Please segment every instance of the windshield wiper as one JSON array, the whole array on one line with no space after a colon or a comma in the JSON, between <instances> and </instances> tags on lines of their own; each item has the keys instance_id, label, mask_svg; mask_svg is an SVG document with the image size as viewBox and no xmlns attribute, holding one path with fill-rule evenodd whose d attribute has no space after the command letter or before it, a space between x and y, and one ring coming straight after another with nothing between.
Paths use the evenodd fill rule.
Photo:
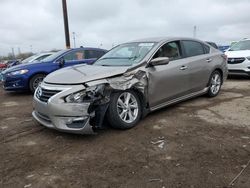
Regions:
<instances>
[{"instance_id":1,"label":"windshield wiper","mask_svg":"<svg viewBox=\"0 0 250 188\"><path fill-rule=\"evenodd\" d=\"M127 65L115 65L111 64L113 65L104 64L100 64L96 66L106 66L106 67L110 66L114 67L125 66L131 66L133 64Z\"/></svg>"},{"instance_id":2,"label":"windshield wiper","mask_svg":"<svg viewBox=\"0 0 250 188\"><path fill-rule=\"evenodd\" d=\"M111 66L113 65L102 64L99 66Z\"/></svg>"}]
</instances>

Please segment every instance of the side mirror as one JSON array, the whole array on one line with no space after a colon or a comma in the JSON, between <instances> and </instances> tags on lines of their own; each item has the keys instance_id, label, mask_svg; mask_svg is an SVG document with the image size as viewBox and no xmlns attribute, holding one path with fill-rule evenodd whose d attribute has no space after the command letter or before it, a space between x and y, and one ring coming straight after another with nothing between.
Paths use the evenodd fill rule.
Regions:
<instances>
[{"instance_id":1,"label":"side mirror","mask_svg":"<svg viewBox=\"0 0 250 188\"><path fill-rule=\"evenodd\" d=\"M154 59L153 58L150 62L150 65L155 66L160 65L164 65L168 64L170 60L169 59L168 57L159 57Z\"/></svg>"},{"instance_id":2,"label":"side mirror","mask_svg":"<svg viewBox=\"0 0 250 188\"><path fill-rule=\"evenodd\" d=\"M57 60L57 62L60 68L62 68L64 66L65 62L64 58L59 58L61 59Z\"/></svg>"}]
</instances>

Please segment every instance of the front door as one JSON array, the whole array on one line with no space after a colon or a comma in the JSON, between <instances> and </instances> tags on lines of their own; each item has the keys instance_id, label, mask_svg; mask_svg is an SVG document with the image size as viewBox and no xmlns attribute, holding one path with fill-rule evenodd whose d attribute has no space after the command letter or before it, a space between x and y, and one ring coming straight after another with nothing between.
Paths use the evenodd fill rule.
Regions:
<instances>
[{"instance_id":1,"label":"front door","mask_svg":"<svg viewBox=\"0 0 250 188\"><path fill-rule=\"evenodd\" d=\"M156 53L153 57L153 59L159 57L169 57L170 61L168 64L164 65L151 66L147 68L148 70L148 77L149 81L148 88L148 96L150 108L155 108L159 107L163 104L182 96L188 94L189 86L189 80L188 65L182 55L181 47L179 41L172 41L174 42L169 42L163 45Z\"/></svg>"}]
</instances>

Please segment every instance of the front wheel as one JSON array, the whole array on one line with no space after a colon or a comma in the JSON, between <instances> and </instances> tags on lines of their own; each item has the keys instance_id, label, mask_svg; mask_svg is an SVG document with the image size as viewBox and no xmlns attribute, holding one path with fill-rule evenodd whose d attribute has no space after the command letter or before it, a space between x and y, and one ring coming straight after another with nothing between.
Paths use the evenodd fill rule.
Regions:
<instances>
[{"instance_id":1,"label":"front wheel","mask_svg":"<svg viewBox=\"0 0 250 188\"><path fill-rule=\"evenodd\" d=\"M29 88L32 93L34 93L36 89L43 80L44 79L46 75L44 74L36 74L36 75L32 77L29 83Z\"/></svg>"},{"instance_id":2,"label":"front wheel","mask_svg":"<svg viewBox=\"0 0 250 188\"><path fill-rule=\"evenodd\" d=\"M118 92L111 95L111 98L109 107L107 113L107 118L110 124L113 128L124 129L126 129L134 127L139 121L142 113L142 109L140 100L137 94L133 91L121 91L123 92Z\"/></svg>"},{"instance_id":3,"label":"front wheel","mask_svg":"<svg viewBox=\"0 0 250 188\"><path fill-rule=\"evenodd\" d=\"M213 97L217 96L220 91L222 83L222 76L220 72L218 71L214 71L211 76L210 78L209 85L208 95L209 97Z\"/></svg>"}]
</instances>

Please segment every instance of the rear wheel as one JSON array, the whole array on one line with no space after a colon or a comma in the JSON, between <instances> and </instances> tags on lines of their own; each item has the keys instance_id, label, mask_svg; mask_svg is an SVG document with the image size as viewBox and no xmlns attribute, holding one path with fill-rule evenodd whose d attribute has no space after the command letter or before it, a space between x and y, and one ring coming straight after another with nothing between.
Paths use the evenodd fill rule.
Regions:
<instances>
[{"instance_id":1,"label":"rear wheel","mask_svg":"<svg viewBox=\"0 0 250 188\"><path fill-rule=\"evenodd\" d=\"M31 79L29 83L29 88L32 93L34 93L36 89L43 80L44 79L46 75L44 74L38 74L34 75Z\"/></svg>"},{"instance_id":2,"label":"rear wheel","mask_svg":"<svg viewBox=\"0 0 250 188\"><path fill-rule=\"evenodd\" d=\"M214 71L211 76L210 78L209 85L208 95L209 97L213 97L217 96L220 91L222 83L222 76L220 72L218 71Z\"/></svg>"},{"instance_id":3,"label":"rear wheel","mask_svg":"<svg viewBox=\"0 0 250 188\"><path fill-rule=\"evenodd\" d=\"M112 94L110 104L107 113L107 118L111 126L115 128L122 129L126 129L134 127L138 122L140 120L142 107L138 96L134 91L122 91L124 92L120 92Z\"/></svg>"}]
</instances>

